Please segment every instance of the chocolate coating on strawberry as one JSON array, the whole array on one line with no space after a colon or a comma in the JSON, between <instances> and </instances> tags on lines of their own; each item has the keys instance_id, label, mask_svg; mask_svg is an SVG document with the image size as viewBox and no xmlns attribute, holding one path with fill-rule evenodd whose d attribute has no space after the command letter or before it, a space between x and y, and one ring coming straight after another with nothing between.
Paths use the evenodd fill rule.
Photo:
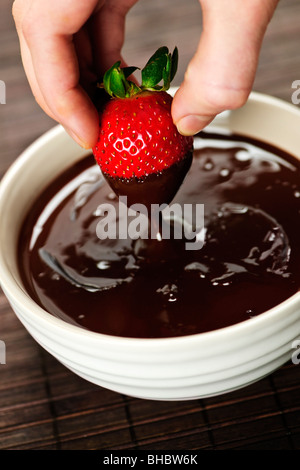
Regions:
<instances>
[{"instance_id":1,"label":"chocolate coating on strawberry","mask_svg":"<svg viewBox=\"0 0 300 470\"><path fill-rule=\"evenodd\" d=\"M110 100L103 106L99 113L99 132L97 144L93 149L94 156L108 182L117 195L128 196L128 201L130 205L134 203L168 203L173 199L191 164L193 144L193 138L184 136L179 133L172 120L171 111L172 98L166 91L177 69L177 48L171 55L165 47L158 50L150 59L142 71L142 83L140 87L126 78L135 68L120 69L120 63L115 64L105 75L102 85L111 96ZM159 84L162 80L164 85Z\"/></svg>"},{"instance_id":2,"label":"chocolate coating on strawberry","mask_svg":"<svg viewBox=\"0 0 300 470\"><path fill-rule=\"evenodd\" d=\"M186 175L190 168L192 161L193 153L189 152L185 157L168 168L159 173L151 173L146 177L140 178L134 177L129 179L116 177L105 176L109 184L113 189L117 196L126 196L128 207L136 203L143 204L147 209L149 215L151 210L151 205L169 204L176 194Z\"/></svg>"}]
</instances>

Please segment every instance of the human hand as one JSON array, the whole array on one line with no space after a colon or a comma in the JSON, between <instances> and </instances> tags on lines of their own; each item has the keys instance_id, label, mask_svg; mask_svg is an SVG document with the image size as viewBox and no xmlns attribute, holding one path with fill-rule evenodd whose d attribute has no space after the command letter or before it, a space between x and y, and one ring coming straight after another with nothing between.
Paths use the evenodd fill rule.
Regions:
<instances>
[{"instance_id":1,"label":"human hand","mask_svg":"<svg viewBox=\"0 0 300 470\"><path fill-rule=\"evenodd\" d=\"M124 29L125 15L138 0L67 0L63 2L56 0L15 0L13 11L20 42L24 67L30 84L37 101L47 114L62 124L73 138L83 147L90 148L96 143L98 128L98 115L87 92L98 77L115 62L121 58L121 50L124 39ZM184 81L175 96L172 109L172 115L175 123L183 134L192 135L204 128L217 114L226 109L234 109L244 104L251 90L254 79L263 36L277 4L278 0L207 0L199 0L203 11L203 30L198 49L188 67ZM108 40L114 36L114 41Z\"/></svg>"},{"instance_id":2,"label":"human hand","mask_svg":"<svg viewBox=\"0 0 300 470\"><path fill-rule=\"evenodd\" d=\"M276 8L278 0L199 0L202 8L203 16L203 32L195 55L188 66L183 83L174 97L172 109L173 120L182 134L193 135L201 130L214 119L216 115L225 110L238 108L245 103L252 88L263 38L268 24Z\"/></svg>"},{"instance_id":3,"label":"human hand","mask_svg":"<svg viewBox=\"0 0 300 470\"><path fill-rule=\"evenodd\" d=\"M62 124L70 135L84 148L90 148L96 143L98 132L98 114L92 102L90 92L95 82L112 64L121 59L121 50L124 39L124 27L125 17L127 13L137 0L15 0L13 7L13 14L20 42L22 58L25 71L32 90L37 102L48 115Z\"/></svg>"}]
</instances>

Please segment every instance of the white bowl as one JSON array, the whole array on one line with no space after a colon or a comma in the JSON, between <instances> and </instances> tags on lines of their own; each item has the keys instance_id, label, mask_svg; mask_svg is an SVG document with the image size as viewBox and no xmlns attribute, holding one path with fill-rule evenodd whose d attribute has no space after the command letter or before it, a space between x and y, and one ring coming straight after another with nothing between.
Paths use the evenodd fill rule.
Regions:
<instances>
[{"instance_id":1,"label":"white bowl","mask_svg":"<svg viewBox=\"0 0 300 470\"><path fill-rule=\"evenodd\" d=\"M25 327L38 343L67 367L86 380L112 390L135 397L162 400L183 400L200 398L225 393L247 385L264 377L291 359L293 341L300 337L300 292L265 313L238 324L215 331L189 336L166 339L138 339L115 337L88 331L53 316L37 305L27 293L20 278L16 248L19 231L24 216L42 189L71 163L81 158L85 152L73 142L60 126L56 126L36 141L18 158L5 175L0 186L0 276L2 288L16 314ZM240 109L224 113L215 120L214 124L235 132L261 139L277 146L300 158L300 110L294 106L268 96L252 93L246 105Z\"/></svg>"}]
</instances>

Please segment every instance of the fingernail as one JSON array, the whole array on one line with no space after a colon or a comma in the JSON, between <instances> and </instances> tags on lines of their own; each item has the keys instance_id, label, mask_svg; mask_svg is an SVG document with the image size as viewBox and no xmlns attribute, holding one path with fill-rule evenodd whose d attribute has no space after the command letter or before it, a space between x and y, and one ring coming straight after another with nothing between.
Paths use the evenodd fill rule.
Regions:
<instances>
[{"instance_id":1,"label":"fingernail","mask_svg":"<svg viewBox=\"0 0 300 470\"><path fill-rule=\"evenodd\" d=\"M85 149L89 149L90 147L87 143L78 136L75 132L70 129L66 127L65 128L66 132L83 148Z\"/></svg>"},{"instance_id":2,"label":"fingernail","mask_svg":"<svg viewBox=\"0 0 300 470\"><path fill-rule=\"evenodd\" d=\"M181 134L186 136L190 136L194 135L200 131L210 122L211 122L212 118L208 116L193 115L189 115L182 118L178 121L176 125L178 130Z\"/></svg>"}]
</instances>

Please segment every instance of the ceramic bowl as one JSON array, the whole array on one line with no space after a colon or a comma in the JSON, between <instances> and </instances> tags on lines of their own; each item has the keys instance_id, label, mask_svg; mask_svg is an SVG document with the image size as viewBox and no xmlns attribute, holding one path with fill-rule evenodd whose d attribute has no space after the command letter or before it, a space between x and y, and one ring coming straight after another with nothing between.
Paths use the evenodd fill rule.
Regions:
<instances>
[{"instance_id":1,"label":"ceramic bowl","mask_svg":"<svg viewBox=\"0 0 300 470\"><path fill-rule=\"evenodd\" d=\"M146 399L165 400L186 400L222 394L248 385L271 373L291 359L293 341L300 337L300 292L265 313L238 324L211 332L169 339L142 339L115 337L88 331L53 316L36 304L28 294L22 283L18 269L17 242L22 220L42 190L60 173L73 162L83 157L85 153L65 132L60 126L56 126L33 143L12 165L2 180L0 187L0 272L1 286L16 315L35 340L59 361L79 376L97 385L128 395ZM214 120L213 125L269 142L300 158L300 111L297 107L274 98L253 92L245 106L237 110L224 113Z\"/></svg>"}]
</instances>

